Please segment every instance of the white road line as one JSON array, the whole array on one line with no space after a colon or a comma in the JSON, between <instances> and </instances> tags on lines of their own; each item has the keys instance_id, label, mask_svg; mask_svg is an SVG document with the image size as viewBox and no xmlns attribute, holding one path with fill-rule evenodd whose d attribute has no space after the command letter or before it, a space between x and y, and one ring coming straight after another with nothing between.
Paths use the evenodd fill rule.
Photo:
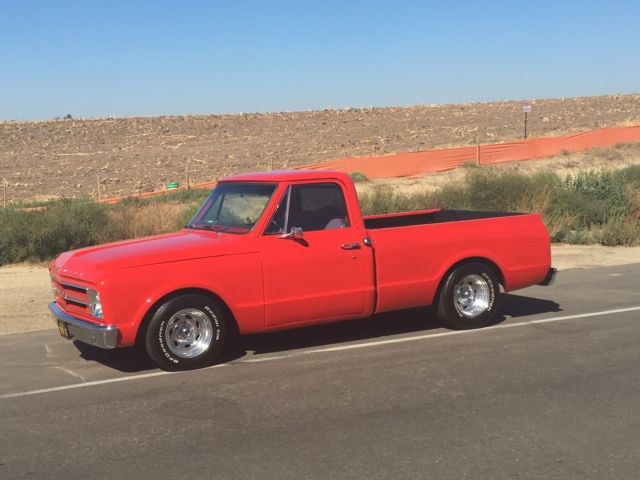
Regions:
<instances>
[{"instance_id":1,"label":"white road line","mask_svg":"<svg viewBox=\"0 0 640 480\"><path fill-rule=\"evenodd\" d=\"M290 358L290 357L306 353L310 353L306 351L304 352L297 352L299 353L281 355L265 357L260 357L241 360L234 362L230 363L258 363L268 361L276 360L286 358Z\"/></svg>"},{"instance_id":2,"label":"white road line","mask_svg":"<svg viewBox=\"0 0 640 480\"><path fill-rule=\"evenodd\" d=\"M478 333L486 332L492 330L556 322L575 319L601 316L640 310L640 306L626 308L581 314L549 318L545 319L527 321L505 324L500 324L473 330L458 330L439 333L422 335L370 342L342 346L323 348L290 355L293 356L310 353L319 353L340 351L390 344L407 342L447 336Z\"/></svg>"},{"instance_id":3,"label":"white road line","mask_svg":"<svg viewBox=\"0 0 640 480\"><path fill-rule=\"evenodd\" d=\"M233 364L244 363L254 363L271 361L317 353L323 353L350 350L392 344L423 340L455 335L476 334L493 330L535 325L585 318L610 315L635 311L640 311L640 306L571 315L496 325L474 330L466 330L452 331L383 340L309 350L289 354L243 360L232 362ZM82 388L163 376L185 372L171 372L162 371L95 381L61 386L0 395L0 400ZM219 368L230 364L218 364L205 369Z\"/></svg>"},{"instance_id":4,"label":"white road line","mask_svg":"<svg viewBox=\"0 0 640 480\"><path fill-rule=\"evenodd\" d=\"M87 387L130 381L140 379L150 378L164 376L182 372L159 371L144 374L121 377L103 380L94 381L77 384L73 384L55 387L27 391L0 395L0 400L4 399L21 397L47 393L56 392ZM208 367L206 368L209 369L222 367L226 364L221 364Z\"/></svg>"},{"instance_id":5,"label":"white road line","mask_svg":"<svg viewBox=\"0 0 640 480\"><path fill-rule=\"evenodd\" d=\"M56 369L64 372L82 381L83 383L86 382L85 378L81 375L80 374L73 371L71 369L65 368L61 366L51 366L46 368Z\"/></svg>"}]
</instances>

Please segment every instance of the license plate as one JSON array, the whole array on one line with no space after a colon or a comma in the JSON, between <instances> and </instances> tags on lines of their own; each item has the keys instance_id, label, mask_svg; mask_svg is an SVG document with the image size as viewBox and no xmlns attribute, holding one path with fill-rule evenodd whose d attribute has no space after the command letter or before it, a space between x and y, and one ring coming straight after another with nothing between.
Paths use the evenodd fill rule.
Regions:
<instances>
[{"instance_id":1,"label":"license plate","mask_svg":"<svg viewBox=\"0 0 640 480\"><path fill-rule=\"evenodd\" d=\"M72 337L68 329L68 325L63 322L59 320L58 320L57 324L59 332L61 336L67 339L71 339Z\"/></svg>"}]
</instances>

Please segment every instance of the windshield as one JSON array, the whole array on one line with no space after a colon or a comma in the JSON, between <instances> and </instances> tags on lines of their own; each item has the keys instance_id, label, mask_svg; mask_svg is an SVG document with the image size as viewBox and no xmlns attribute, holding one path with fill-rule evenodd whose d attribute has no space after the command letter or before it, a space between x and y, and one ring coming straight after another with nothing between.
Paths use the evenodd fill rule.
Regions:
<instances>
[{"instance_id":1,"label":"windshield","mask_svg":"<svg viewBox=\"0 0 640 480\"><path fill-rule=\"evenodd\" d=\"M243 183L220 183L213 191L187 226L188 228L205 229L240 234L249 232L253 227L262 214L277 186L273 184Z\"/></svg>"}]
</instances>

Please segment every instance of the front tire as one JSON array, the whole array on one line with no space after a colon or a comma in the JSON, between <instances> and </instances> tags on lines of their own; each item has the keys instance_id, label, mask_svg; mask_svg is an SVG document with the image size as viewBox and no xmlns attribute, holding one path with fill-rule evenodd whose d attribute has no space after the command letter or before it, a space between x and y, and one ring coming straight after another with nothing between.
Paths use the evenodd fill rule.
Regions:
<instances>
[{"instance_id":1,"label":"front tire","mask_svg":"<svg viewBox=\"0 0 640 480\"><path fill-rule=\"evenodd\" d=\"M216 303L206 296L194 294L188 294L169 299L156 310L148 325L145 338L146 351L152 360L165 370L184 370L200 368L211 364L221 356L227 338L228 330L224 315Z\"/></svg>"},{"instance_id":2,"label":"front tire","mask_svg":"<svg viewBox=\"0 0 640 480\"><path fill-rule=\"evenodd\" d=\"M499 282L495 271L487 265L473 262L461 265L451 272L447 277L441 289L438 301L438 316L447 327L458 330L478 328L489 325L496 318L499 289Z\"/></svg>"}]
</instances>

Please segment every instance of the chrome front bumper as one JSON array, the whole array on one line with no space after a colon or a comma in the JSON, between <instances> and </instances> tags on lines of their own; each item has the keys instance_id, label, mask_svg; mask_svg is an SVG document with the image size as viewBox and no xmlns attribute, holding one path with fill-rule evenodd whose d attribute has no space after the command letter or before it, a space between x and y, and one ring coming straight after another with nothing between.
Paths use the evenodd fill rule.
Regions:
<instances>
[{"instance_id":1,"label":"chrome front bumper","mask_svg":"<svg viewBox=\"0 0 640 480\"><path fill-rule=\"evenodd\" d=\"M49 307L56 323L62 322L71 336L71 340L75 340L104 349L112 349L116 347L118 332L117 328L111 325L103 325L91 323L68 314L59 308L55 302L50 302Z\"/></svg>"}]
</instances>

